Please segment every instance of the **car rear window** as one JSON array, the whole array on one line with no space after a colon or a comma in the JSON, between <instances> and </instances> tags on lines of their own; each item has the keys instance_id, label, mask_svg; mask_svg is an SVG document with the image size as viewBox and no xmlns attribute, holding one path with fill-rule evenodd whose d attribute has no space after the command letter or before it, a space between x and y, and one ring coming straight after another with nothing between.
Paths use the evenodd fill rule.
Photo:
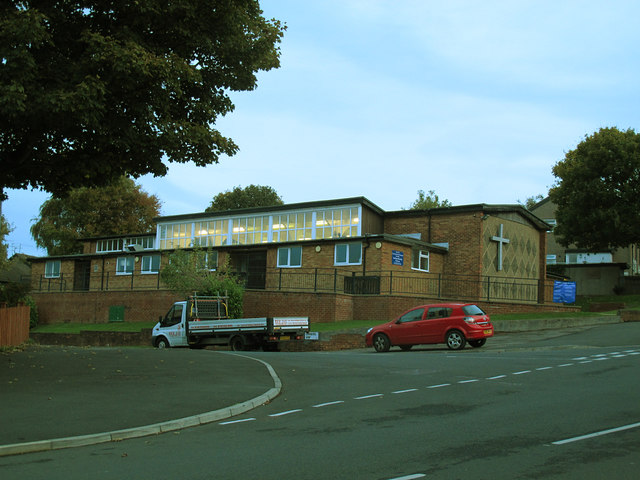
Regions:
<instances>
[{"instance_id":1,"label":"car rear window","mask_svg":"<svg viewBox=\"0 0 640 480\"><path fill-rule=\"evenodd\" d=\"M467 315L485 315L485 313L482 309L475 305L468 305L462 307L463 312Z\"/></svg>"}]
</instances>

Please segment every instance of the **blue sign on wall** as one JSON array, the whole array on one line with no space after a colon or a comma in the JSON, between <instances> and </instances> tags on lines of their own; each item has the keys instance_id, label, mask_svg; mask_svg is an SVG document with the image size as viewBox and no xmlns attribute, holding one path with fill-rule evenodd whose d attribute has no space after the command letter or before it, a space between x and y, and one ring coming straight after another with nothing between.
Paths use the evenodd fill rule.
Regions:
<instances>
[{"instance_id":1,"label":"blue sign on wall","mask_svg":"<svg viewBox=\"0 0 640 480\"><path fill-rule=\"evenodd\" d=\"M404 253L400 251L392 250L392 264L395 265L403 266L403 261Z\"/></svg>"},{"instance_id":2,"label":"blue sign on wall","mask_svg":"<svg viewBox=\"0 0 640 480\"><path fill-rule=\"evenodd\" d=\"M553 300L554 303L575 303L576 295L576 282L572 282L554 281Z\"/></svg>"}]
</instances>

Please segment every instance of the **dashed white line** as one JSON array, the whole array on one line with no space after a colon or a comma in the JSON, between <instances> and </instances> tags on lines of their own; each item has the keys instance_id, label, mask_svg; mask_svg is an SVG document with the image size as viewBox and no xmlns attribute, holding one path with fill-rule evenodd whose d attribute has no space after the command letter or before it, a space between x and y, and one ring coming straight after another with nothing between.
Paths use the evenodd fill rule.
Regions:
<instances>
[{"instance_id":1,"label":"dashed white line","mask_svg":"<svg viewBox=\"0 0 640 480\"><path fill-rule=\"evenodd\" d=\"M470 380L466 380L458 381L459 384L463 384L476 382L480 381L477 379L468 379Z\"/></svg>"},{"instance_id":2,"label":"dashed white line","mask_svg":"<svg viewBox=\"0 0 640 480\"><path fill-rule=\"evenodd\" d=\"M564 363L566 364L561 364L557 366L559 367L565 367L572 366L575 364L573 363Z\"/></svg>"},{"instance_id":3,"label":"dashed white line","mask_svg":"<svg viewBox=\"0 0 640 480\"><path fill-rule=\"evenodd\" d=\"M415 388L410 388L412 389L408 389L396 391L392 392L392 394L399 394L413 392L419 390Z\"/></svg>"},{"instance_id":4,"label":"dashed white line","mask_svg":"<svg viewBox=\"0 0 640 480\"><path fill-rule=\"evenodd\" d=\"M547 366L546 367L542 367L536 368L536 371L542 371L551 369L554 367Z\"/></svg>"},{"instance_id":5,"label":"dashed white line","mask_svg":"<svg viewBox=\"0 0 640 480\"><path fill-rule=\"evenodd\" d=\"M360 400L372 398L379 397L381 397L385 394L370 394L372 395L367 395L358 397L354 397L355 400Z\"/></svg>"},{"instance_id":6,"label":"dashed white line","mask_svg":"<svg viewBox=\"0 0 640 480\"><path fill-rule=\"evenodd\" d=\"M492 380L506 378L506 375L502 374L504 375L498 375L491 377L487 378L487 380Z\"/></svg>"},{"instance_id":7,"label":"dashed white line","mask_svg":"<svg viewBox=\"0 0 640 480\"><path fill-rule=\"evenodd\" d=\"M278 417L295 413L302 411L302 409L293 409L295 410L291 410L269 415L271 417Z\"/></svg>"},{"instance_id":8,"label":"dashed white line","mask_svg":"<svg viewBox=\"0 0 640 480\"><path fill-rule=\"evenodd\" d=\"M255 418L245 418L247 419L231 420L233 421L220 422L219 425L225 425L241 423L245 422L254 421L257 419Z\"/></svg>"},{"instance_id":9,"label":"dashed white line","mask_svg":"<svg viewBox=\"0 0 640 480\"><path fill-rule=\"evenodd\" d=\"M442 384L432 385L427 387L427 388L432 389L444 387L452 385L449 383L444 383Z\"/></svg>"},{"instance_id":10,"label":"dashed white line","mask_svg":"<svg viewBox=\"0 0 640 480\"><path fill-rule=\"evenodd\" d=\"M319 408L334 405L344 403L344 401L340 400L339 401L335 401L323 403L311 406L313 407L311 408Z\"/></svg>"},{"instance_id":11,"label":"dashed white line","mask_svg":"<svg viewBox=\"0 0 640 480\"><path fill-rule=\"evenodd\" d=\"M410 475L403 476L401 477L396 477L388 480L413 480L426 477L426 474L412 474Z\"/></svg>"},{"instance_id":12,"label":"dashed white line","mask_svg":"<svg viewBox=\"0 0 640 480\"><path fill-rule=\"evenodd\" d=\"M514 372L511 374L516 375L520 375L524 374L531 373L531 370L526 370L522 371Z\"/></svg>"},{"instance_id":13,"label":"dashed white line","mask_svg":"<svg viewBox=\"0 0 640 480\"><path fill-rule=\"evenodd\" d=\"M640 422L623 426L589 434L580 436L558 441L552 442L553 445L560 445L593 438L599 436L615 433L626 430L635 428L640 427Z\"/></svg>"}]
</instances>

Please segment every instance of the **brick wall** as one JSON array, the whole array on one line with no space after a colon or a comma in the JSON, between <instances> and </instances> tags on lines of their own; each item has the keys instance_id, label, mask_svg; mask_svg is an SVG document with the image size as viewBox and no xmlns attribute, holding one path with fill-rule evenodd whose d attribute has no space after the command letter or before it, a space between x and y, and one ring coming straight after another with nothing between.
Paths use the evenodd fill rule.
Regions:
<instances>
[{"instance_id":1,"label":"brick wall","mask_svg":"<svg viewBox=\"0 0 640 480\"><path fill-rule=\"evenodd\" d=\"M39 323L43 324L60 323L107 323L109 319L109 311L112 306L124 306L124 318L125 322L153 321L166 314L172 303L182 299L170 291L162 290L145 292L136 291L112 292L70 292L65 294L43 293L31 293L38 307L39 317Z\"/></svg>"}]
</instances>

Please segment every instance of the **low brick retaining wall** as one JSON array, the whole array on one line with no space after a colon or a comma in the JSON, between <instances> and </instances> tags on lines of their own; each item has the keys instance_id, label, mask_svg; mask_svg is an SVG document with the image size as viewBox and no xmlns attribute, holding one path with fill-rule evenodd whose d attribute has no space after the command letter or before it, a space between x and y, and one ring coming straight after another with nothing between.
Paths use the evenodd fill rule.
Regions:
<instances>
[{"instance_id":1,"label":"low brick retaining wall","mask_svg":"<svg viewBox=\"0 0 640 480\"><path fill-rule=\"evenodd\" d=\"M634 310L621 310L619 313L622 322L639 322L640 320L640 311Z\"/></svg>"},{"instance_id":2,"label":"low brick retaining wall","mask_svg":"<svg viewBox=\"0 0 640 480\"><path fill-rule=\"evenodd\" d=\"M140 332L116 332L94 331L82 331L76 334L40 333L31 333L30 338L37 343L44 345L77 346L151 346L151 329L144 329Z\"/></svg>"}]
</instances>

